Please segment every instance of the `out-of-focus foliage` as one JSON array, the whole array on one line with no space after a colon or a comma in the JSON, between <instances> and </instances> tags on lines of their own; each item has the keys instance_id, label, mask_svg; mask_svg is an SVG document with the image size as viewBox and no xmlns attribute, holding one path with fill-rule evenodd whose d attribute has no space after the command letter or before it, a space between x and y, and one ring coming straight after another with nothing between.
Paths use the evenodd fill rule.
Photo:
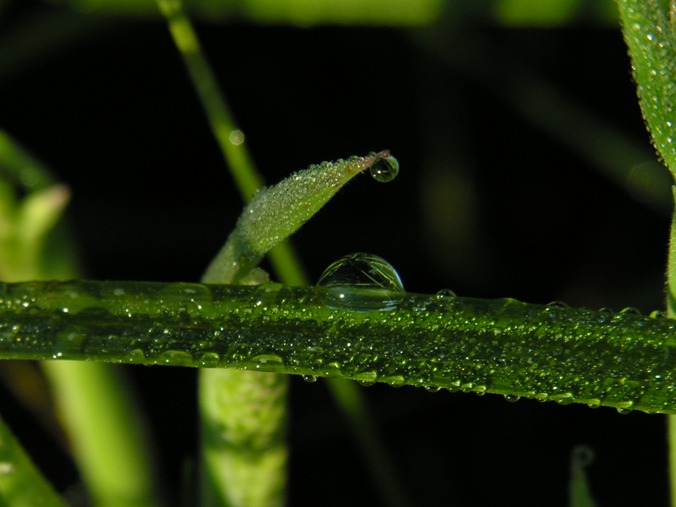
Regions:
<instances>
[{"instance_id":1,"label":"out-of-focus foliage","mask_svg":"<svg viewBox=\"0 0 676 507\"><path fill-rule=\"evenodd\" d=\"M262 0L190 0L185 2L193 16L217 21L239 19L265 23L285 23L297 25L310 25L330 23L411 26L427 24L439 18L444 10L460 18L477 18L489 20L508 26L530 26L553 27L579 22L614 23L618 20L614 0L493 0ZM63 0L82 10L134 15L151 15L157 12L154 0Z\"/></svg>"},{"instance_id":2,"label":"out-of-focus foliage","mask_svg":"<svg viewBox=\"0 0 676 507\"><path fill-rule=\"evenodd\" d=\"M429 23L439 16L444 0L248 0L192 0L185 3L191 14L198 17L214 20L224 20L241 19L265 23L286 23L298 25L310 25L323 23L397 25L417 25ZM70 0L70 4L83 10L110 12L121 14L146 15L158 13L154 0Z\"/></svg>"}]
</instances>

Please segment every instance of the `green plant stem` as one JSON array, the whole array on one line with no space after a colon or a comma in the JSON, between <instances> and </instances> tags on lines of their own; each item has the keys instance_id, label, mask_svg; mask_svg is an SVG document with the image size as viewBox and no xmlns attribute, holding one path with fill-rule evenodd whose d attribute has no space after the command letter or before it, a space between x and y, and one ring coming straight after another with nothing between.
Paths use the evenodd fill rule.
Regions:
<instances>
[{"instance_id":1,"label":"green plant stem","mask_svg":"<svg viewBox=\"0 0 676 507\"><path fill-rule=\"evenodd\" d=\"M391 461L388 457L379 433L372 422L373 418L369 412L368 406L364 398L358 390L354 382L332 378L328 378L328 385L332 395L345 416L356 438L363 453L363 460L370 465L374 480L381 493L386 505L393 507L404 507L408 505L403 489L395 479L396 475L392 467Z\"/></svg>"},{"instance_id":2,"label":"green plant stem","mask_svg":"<svg viewBox=\"0 0 676 507\"><path fill-rule=\"evenodd\" d=\"M201 48L198 37L183 10L181 2L176 0L157 0L158 5L167 22L174 41L182 57L217 142L238 188L245 201L249 202L256 193L263 185L244 141L244 135L238 126L224 96L220 90L210 66ZM282 279L288 283L299 284L306 278L299 263L292 260L296 257L289 242L282 242L269 253L271 260L281 274L285 275Z\"/></svg>"},{"instance_id":3,"label":"green plant stem","mask_svg":"<svg viewBox=\"0 0 676 507\"><path fill-rule=\"evenodd\" d=\"M93 497L93 504L102 507L115 507L120 506L141 507L157 505L157 495L154 489L153 473L155 468L149 459L149 435L145 434L139 408L135 405L132 393L121 370L110 365L79 361L67 362L45 361L42 366L49 380L64 423L72 437L73 450L81 471ZM106 397L105 402L100 399L103 393Z\"/></svg>"},{"instance_id":4,"label":"green plant stem","mask_svg":"<svg viewBox=\"0 0 676 507\"><path fill-rule=\"evenodd\" d=\"M15 507L31 507L35 506L48 507L62 507L66 505L37 469L14 436L1 418L0 421L0 504Z\"/></svg>"},{"instance_id":5,"label":"green plant stem","mask_svg":"<svg viewBox=\"0 0 676 507\"><path fill-rule=\"evenodd\" d=\"M244 136L237 127L226 101L220 92L212 71L202 51L196 34L189 20L182 11L181 2L158 0L158 4L168 23L176 45L181 53L218 143L245 200L249 202L261 186L261 181L243 142ZM308 281L295 253L287 241L278 244L269 252L273 268L280 279L289 285L307 285ZM362 396L356 386L345 383L330 382L329 387L349 419L360 418L366 420L365 407L360 415L342 406L340 400L347 398L356 399L360 401L355 407L360 410L366 406ZM380 478L385 476L382 470L390 470L391 466L382 466L388 461L378 438L371 438L369 458L374 475ZM201 375L200 384L204 393L203 404L217 389L208 387L209 383L220 384L219 378L227 383L232 382L232 374L204 371ZM208 272L204 281L226 283L228 275L223 276L222 270ZM205 408L203 412L211 421L210 425L234 425L223 421L217 422L214 418L214 411ZM244 384L255 381L255 376L249 375L240 379ZM397 482L391 477L386 481L378 480L379 484ZM207 491L215 492L221 488L207 487ZM214 434L210 430L206 429L206 434ZM384 496L389 495L388 490L383 492ZM250 391L245 386L242 391ZM376 435L373 429L371 436ZM212 456L212 461L218 461ZM272 394L279 400L278 395Z\"/></svg>"},{"instance_id":6,"label":"green plant stem","mask_svg":"<svg viewBox=\"0 0 676 507\"><path fill-rule=\"evenodd\" d=\"M622 22L623 34L629 49L642 112L658 153L671 173L676 179L676 18L676 3L672 0L667 3L658 0L617 0ZM675 295L676 291L676 215L672 222L667 271L667 312L670 318L676 317ZM671 505L676 507L676 420L673 416L668 419L669 470L671 497Z\"/></svg>"},{"instance_id":7,"label":"green plant stem","mask_svg":"<svg viewBox=\"0 0 676 507\"><path fill-rule=\"evenodd\" d=\"M667 270L667 314L669 318L676 319L676 211L676 187L672 187L672 191L674 195L674 211L670 231L670 235ZM676 507L676 416L672 415L667 417L667 440L669 452L669 477L671 500L671 505Z\"/></svg>"},{"instance_id":8,"label":"green plant stem","mask_svg":"<svg viewBox=\"0 0 676 507\"><path fill-rule=\"evenodd\" d=\"M676 322L658 315L642 316L629 309L619 313L570 308L559 305L533 305L509 299L489 300L390 292L382 290L292 287L275 284L248 286L119 282L32 283L0 285L0 358L31 359L58 358L144 364L232 368L344 378L372 382L495 393L568 403L612 406L622 411L635 410L676 414Z\"/></svg>"}]
</instances>

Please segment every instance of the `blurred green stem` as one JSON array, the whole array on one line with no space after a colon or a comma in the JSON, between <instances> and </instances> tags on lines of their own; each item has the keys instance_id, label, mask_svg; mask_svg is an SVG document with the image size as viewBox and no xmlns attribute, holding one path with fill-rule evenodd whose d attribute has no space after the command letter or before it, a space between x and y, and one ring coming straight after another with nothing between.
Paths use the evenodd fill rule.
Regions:
<instances>
[{"instance_id":1,"label":"blurred green stem","mask_svg":"<svg viewBox=\"0 0 676 507\"><path fill-rule=\"evenodd\" d=\"M70 440L79 469L96 504L100 506L152 506L158 504L152 461L148 454L149 439L132 390L125 381L122 370L106 365L83 362L44 362L41 366L50 383L58 409ZM50 172L6 134L0 131L0 165L6 168L1 216L3 232L0 244L0 271L5 281L57 279L71 279L77 276L74 243L60 218L67 202L68 193L65 187L55 184ZM16 194L28 192L21 201L9 191L12 186Z\"/></svg>"},{"instance_id":2,"label":"blurred green stem","mask_svg":"<svg viewBox=\"0 0 676 507\"><path fill-rule=\"evenodd\" d=\"M135 402L132 389L128 386L121 367L82 361L72 362L47 361L43 363L43 369L49 380L63 422L67 429L80 470L91 493L93 502L98 507L144 507L158 504L153 482L155 469L150 459L149 439L139 408Z\"/></svg>"}]
</instances>

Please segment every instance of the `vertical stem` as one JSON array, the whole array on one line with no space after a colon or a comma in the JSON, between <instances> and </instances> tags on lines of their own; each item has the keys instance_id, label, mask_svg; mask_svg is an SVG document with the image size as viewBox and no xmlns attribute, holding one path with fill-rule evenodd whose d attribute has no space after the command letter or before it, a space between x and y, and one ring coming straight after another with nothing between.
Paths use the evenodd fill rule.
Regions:
<instances>
[{"instance_id":1,"label":"vertical stem","mask_svg":"<svg viewBox=\"0 0 676 507\"><path fill-rule=\"evenodd\" d=\"M93 497L93 504L102 507L115 507L119 506L146 507L158 504L153 475L155 469L150 458L149 439L144 426L139 409L135 406L133 394L119 366L79 361L75 362L46 361L42 364L45 373L49 379L63 421L68 430L80 470Z\"/></svg>"},{"instance_id":2,"label":"vertical stem","mask_svg":"<svg viewBox=\"0 0 676 507\"><path fill-rule=\"evenodd\" d=\"M217 500L229 505L238 505L235 501L247 499L243 493L226 499L225 486L215 474L219 467L235 481L245 473L233 465L232 459L215 451L230 439L237 439L234 434L236 411L234 406L227 408L222 394L239 382L241 393L236 397L246 419L253 423L257 418L248 416L241 397L245 393L257 393L257 399L262 400L266 385L272 400L277 400L278 406L283 406L289 380L276 375L251 372L238 372L202 369L200 373L200 406L203 419L202 423L205 472L203 474L205 503L212 506ZM208 62L201 50L198 38L189 20L184 14L180 0L155 0L166 18L174 41L183 58L213 132L244 200L248 203L262 184L245 144L245 136L238 127L224 97L220 91ZM356 422L361 419L371 431L356 431L359 442L371 458L372 471L379 485L396 484L390 463L379 439L371 438L377 433L369 423L365 400L355 384L329 380L329 387L339 406L355 429L361 428ZM274 270L283 282L293 285L308 285L308 279L290 243L285 241L272 249L269 254ZM284 497L281 481L267 478L260 485L280 492L279 498ZM276 467L284 464L276 444L270 441L271 451L276 457L268 462ZM262 502L271 499L262 493L255 500ZM202 280L213 283L225 283L229 280ZM357 402L349 407L344 401L348 398ZM390 490L384 486L382 496L387 497Z\"/></svg>"},{"instance_id":3,"label":"vertical stem","mask_svg":"<svg viewBox=\"0 0 676 507\"><path fill-rule=\"evenodd\" d=\"M244 133L239 129L225 97L221 92L210 65L203 52L198 38L190 21L185 14L180 0L156 0L161 12L166 18L171 35L182 57L210 126L240 193L247 203L263 185L246 145ZM306 277L289 242L283 242L270 251L270 258L278 273L288 275L287 283L302 285Z\"/></svg>"},{"instance_id":4,"label":"vertical stem","mask_svg":"<svg viewBox=\"0 0 676 507\"><path fill-rule=\"evenodd\" d=\"M287 454L286 437L286 403L288 388L288 375L224 369L201 369L200 374L200 402L202 442L201 504L210 507L224 506L243 507L281 507L285 500Z\"/></svg>"},{"instance_id":5,"label":"vertical stem","mask_svg":"<svg viewBox=\"0 0 676 507\"><path fill-rule=\"evenodd\" d=\"M674 212L671 225L668 256L667 279L667 313L670 318L676 318L676 185L671 189L674 194ZM676 507L676 416L670 414L667 418L667 426L669 457L669 480L671 496L671 506Z\"/></svg>"}]
</instances>

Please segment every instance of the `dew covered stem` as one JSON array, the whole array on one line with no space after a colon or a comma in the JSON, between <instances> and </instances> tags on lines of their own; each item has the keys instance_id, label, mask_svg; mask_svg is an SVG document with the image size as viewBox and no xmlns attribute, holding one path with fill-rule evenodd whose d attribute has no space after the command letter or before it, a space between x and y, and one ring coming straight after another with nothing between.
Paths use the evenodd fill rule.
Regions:
<instances>
[{"instance_id":1,"label":"dew covered stem","mask_svg":"<svg viewBox=\"0 0 676 507\"><path fill-rule=\"evenodd\" d=\"M676 413L676 322L658 315L643 316L631 311L617 313L570 308L560 305L533 305L509 299L490 300L354 288L348 293L322 287L293 287L276 284L245 286L127 282L56 282L0 285L0 357L10 359L45 359L52 358L200 367L218 367L352 379L490 393L570 403L611 406L623 410Z\"/></svg>"}]
</instances>

